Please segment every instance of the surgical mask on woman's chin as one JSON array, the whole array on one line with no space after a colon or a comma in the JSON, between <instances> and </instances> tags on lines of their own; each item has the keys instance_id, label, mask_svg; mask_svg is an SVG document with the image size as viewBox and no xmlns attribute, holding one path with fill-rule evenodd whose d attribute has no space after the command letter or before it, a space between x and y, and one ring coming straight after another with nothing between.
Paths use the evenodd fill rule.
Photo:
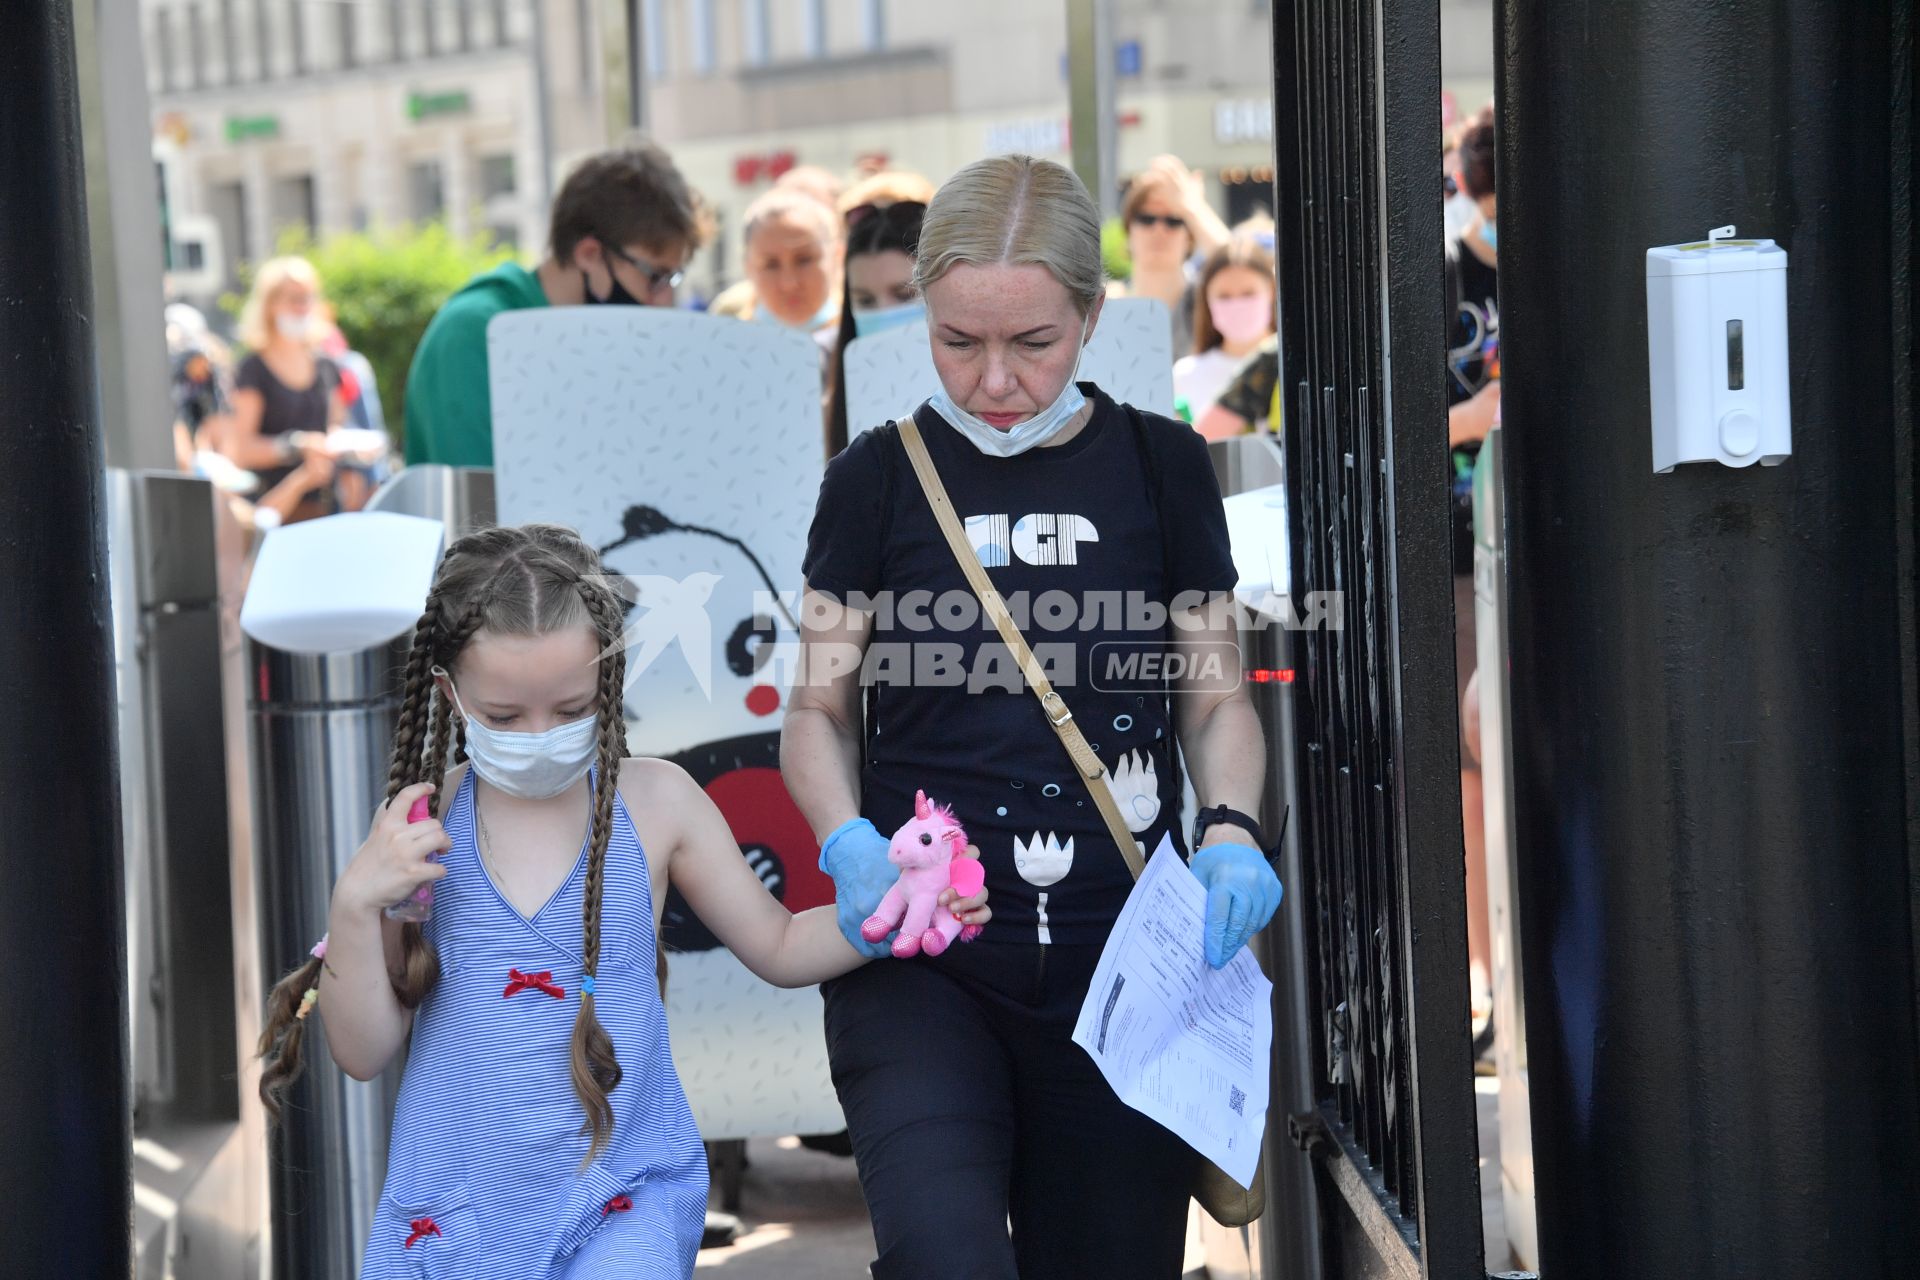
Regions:
<instances>
[{"instance_id":1,"label":"surgical mask on woman's chin","mask_svg":"<svg viewBox=\"0 0 1920 1280\"><path fill-rule=\"evenodd\" d=\"M275 317L275 328L280 336L290 341L301 342L308 340L313 333L312 316L305 314L282 313Z\"/></svg>"},{"instance_id":2,"label":"surgical mask on woman's chin","mask_svg":"<svg viewBox=\"0 0 1920 1280\"><path fill-rule=\"evenodd\" d=\"M1482 236L1489 249L1497 252L1497 220L1488 220L1484 226Z\"/></svg>"},{"instance_id":3,"label":"surgical mask on woman's chin","mask_svg":"<svg viewBox=\"0 0 1920 1280\"><path fill-rule=\"evenodd\" d=\"M864 337L904 326L922 318L925 313L924 301L916 300L890 307L863 311L855 309L853 316L856 337Z\"/></svg>"},{"instance_id":4,"label":"surgical mask on woman's chin","mask_svg":"<svg viewBox=\"0 0 1920 1280\"><path fill-rule=\"evenodd\" d=\"M1273 323L1273 303L1271 297L1261 294L1211 300L1207 303L1212 324L1227 341L1235 343L1249 342L1265 336Z\"/></svg>"},{"instance_id":5,"label":"surgical mask on woman's chin","mask_svg":"<svg viewBox=\"0 0 1920 1280\"><path fill-rule=\"evenodd\" d=\"M958 406L943 386L930 399L930 406L957 431L983 453L1004 458L1018 455L1045 444L1060 434L1087 402L1076 381L1091 318L1090 312L1081 333L1073 371L1056 400L1034 416L1005 429L995 427Z\"/></svg>"},{"instance_id":6,"label":"surgical mask on woman's chin","mask_svg":"<svg viewBox=\"0 0 1920 1280\"><path fill-rule=\"evenodd\" d=\"M466 752L480 778L507 795L530 800L548 799L565 791L587 774L595 757L598 735L598 716L592 714L541 733L510 732L493 729L466 713L456 691L452 697L465 722ZM446 677L444 669L435 666L433 674Z\"/></svg>"},{"instance_id":7,"label":"surgical mask on woman's chin","mask_svg":"<svg viewBox=\"0 0 1920 1280\"><path fill-rule=\"evenodd\" d=\"M811 332L822 327L835 317L833 300L830 296L810 318L796 325L790 325L769 309L764 302L756 303L756 319L781 324L798 331Z\"/></svg>"}]
</instances>

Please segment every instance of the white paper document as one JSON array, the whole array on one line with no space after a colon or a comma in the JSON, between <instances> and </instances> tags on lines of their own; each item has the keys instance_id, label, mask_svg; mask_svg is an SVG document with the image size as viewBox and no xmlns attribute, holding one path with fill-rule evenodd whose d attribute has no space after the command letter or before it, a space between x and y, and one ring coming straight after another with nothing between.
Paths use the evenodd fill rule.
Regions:
<instances>
[{"instance_id":1,"label":"white paper document","mask_svg":"<svg viewBox=\"0 0 1920 1280\"><path fill-rule=\"evenodd\" d=\"M1256 1169L1268 1106L1272 1023L1272 985L1244 947L1223 970L1215 971L1206 963L1203 938L1207 892L1164 836L1126 903L1104 949L1074 1031L1073 1040L1091 1054L1120 1099L1167 1127L1245 1187L1250 1187Z\"/></svg>"}]
</instances>

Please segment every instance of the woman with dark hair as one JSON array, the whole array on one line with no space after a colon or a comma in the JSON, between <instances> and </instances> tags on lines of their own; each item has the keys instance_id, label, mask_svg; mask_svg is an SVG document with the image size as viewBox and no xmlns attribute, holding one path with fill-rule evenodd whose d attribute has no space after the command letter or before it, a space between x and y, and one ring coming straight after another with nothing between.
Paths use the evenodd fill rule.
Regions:
<instances>
[{"instance_id":1,"label":"woman with dark hair","mask_svg":"<svg viewBox=\"0 0 1920 1280\"><path fill-rule=\"evenodd\" d=\"M1176 407L1187 421L1201 422L1241 367L1275 331L1275 276L1272 255L1255 240L1243 237L1215 251L1203 266L1196 288L1202 304L1194 309L1193 353L1176 360L1173 370Z\"/></svg>"},{"instance_id":2,"label":"woman with dark hair","mask_svg":"<svg viewBox=\"0 0 1920 1280\"><path fill-rule=\"evenodd\" d=\"M840 320L832 367L832 386L826 425L826 454L830 459L847 446L848 434L844 352L850 341L918 320L926 312L912 278L925 205L915 201L902 201L870 209L856 220L847 234Z\"/></svg>"}]
</instances>

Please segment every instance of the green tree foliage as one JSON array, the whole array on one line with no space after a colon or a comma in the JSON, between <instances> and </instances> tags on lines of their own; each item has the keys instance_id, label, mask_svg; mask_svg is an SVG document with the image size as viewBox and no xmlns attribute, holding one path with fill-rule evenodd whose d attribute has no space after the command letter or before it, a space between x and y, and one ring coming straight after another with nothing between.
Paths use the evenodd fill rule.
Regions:
<instances>
[{"instance_id":1,"label":"green tree foliage","mask_svg":"<svg viewBox=\"0 0 1920 1280\"><path fill-rule=\"evenodd\" d=\"M456 238L441 221L373 231L337 234L315 241L297 229L282 237L277 252L304 256L315 266L339 326L351 347L364 355L373 366L388 428L398 446L404 427L405 382L414 351L429 321L448 297L475 276L514 256L512 249L497 245L485 234ZM223 300L231 310L238 310L239 299ZM242 275L249 284L253 273L250 265Z\"/></svg>"},{"instance_id":2,"label":"green tree foliage","mask_svg":"<svg viewBox=\"0 0 1920 1280\"><path fill-rule=\"evenodd\" d=\"M1120 281L1129 280L1131 275L1131 262L1127 242L1126 228L1119 218L1111 218L1104 223L1101 230L1101 247L1103 262L1109 279Z\"/></svg>"}]
</instances>

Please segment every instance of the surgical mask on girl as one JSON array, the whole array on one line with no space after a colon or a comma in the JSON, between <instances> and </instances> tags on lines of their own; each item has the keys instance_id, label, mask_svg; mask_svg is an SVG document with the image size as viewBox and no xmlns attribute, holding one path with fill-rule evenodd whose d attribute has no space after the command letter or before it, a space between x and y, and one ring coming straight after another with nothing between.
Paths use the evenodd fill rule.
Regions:
<instances>
[{"instance_id":1,"label":"surgical mask on girl","mask_svg":"<svg viewBox=\"0 0 1920 1280\"><path fill-rule=\"evenodd\" d=\"M561 794L587 774L594 759L598 736L598 717L593 714L539 733L513 732L493 729L466 712L455 690L454 703L465 722L466 751L479 777L507 795L530 800L546 799ZM435 676L448 677L443 668L433 667Z\"/></svg>"},{"instance_id":2,"label":"surgical mask on girl","mask_svg":"<svg viewBox=\"0 0 1920 1280\"><path fill-rule=\"evenodd\" d=\"M959 407L943 387L930 398L930 406L980 451L991 456L1012 457L1045 444L1061 433L1087 402L1076 381L1091 320L1089 312L1079 337L1073 372L1056 400L1031 418L1006 429L997 428Z\"/></svg>"},{"instance_id":3,"label":"surgical mask on girl","mask_svg":"<svg viewBox=\"0 0 1920 1280\"><path fill-rule=\"evenodd\" d=\"M925 305L923 301L916 299L909 302L889 307L863 311L855 310L853 318L857 337L864 337L905 326L925 317Z\"/></svg>"},{"instance_id":4,"label":"surgical mask on girl","mask_svg":"<svg viewBox=\"0 0 1920 1280\"><path fill-rule=\"evenodd\" d=\"M1483 232L1483 238L1489 249L1497 251L1497 220L1488 220L1485 224Z\"/></svg>"},{"instance_id":5,"label":"surgical mask on girl","mask_svg":"<svg viewBox=\"0 0 1920 1280\"><path fill-rule=\"evenodd\" d=\"M280 336L288 340L298 342L306 341L313 333L312 318L311 314L282 313L275 317L275 327Z\"/></svg>"},{"instance_id":6,"label":"surgical mask on girl","mask_svg":"<svg viewBox=\"0 0 1920 1280\"><path fill-rule=\"evenodd\" d=\"M1273 323L1273 305L1270 296L1256 294L1208 301L1209 313L1215 328L1228 342L1238 343L1250 342L1266 335Z\"/></svg>"}]
</instances>

